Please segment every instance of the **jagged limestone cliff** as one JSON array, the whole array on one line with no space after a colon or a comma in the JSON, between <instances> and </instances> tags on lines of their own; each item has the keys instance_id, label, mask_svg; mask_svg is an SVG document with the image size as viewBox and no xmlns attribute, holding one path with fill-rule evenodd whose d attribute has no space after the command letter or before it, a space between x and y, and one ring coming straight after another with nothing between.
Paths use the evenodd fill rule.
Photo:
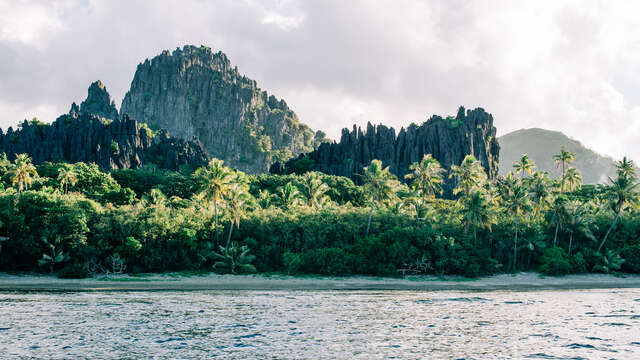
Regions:
<instances>
[{"instance_id":1,"label":"jagged limestone cliff","mask_svg":"<svg viewBox=\"0 0 640 360\"><path fill-rule=\"evenodd\" d=\"M213 52L207 47L185 46L172 52L166 51L152 59L138 65L131 87L123 99L121 113L130 115L156 129L167 129L175 136L185 138L197 137L211 156L223 159L229 165L251 173L266 172L272 162L286 160L297 154L312 151L317 143L324 138L322 133L315 133L307 126L299 122L296 115L283 100L279 100L259 88L255 81L241 75L222 52Z\"/></svg>"},{"instance_id":2,"label":"jagged limestone cliff","mask_svg":"<svg viewBox=\"0 0 640 360\"><path fill-rule=\"evenodd\" d=\"M309 169L329 174L349 177L357 183L361 182L359 174L363 173L362 169L370 163L372 159L380 159L384 166L390 166L390 171L401 179L409 172L409 165L422 159L425 154L431 154L441 163L442 167L448 171L453 164L460 164L467 154L473 154L480 162L491 180L498 175L498 160L500 147L496 139L496 129L493 125L493 117L482 108L478 108L465 112L464 108L460 107L456 117L443 118L435 115L421 125L411 125L406 129L402 128L397 135L394 129L381 125L374 126L369 123L365 131L354 126L352 131L343 128L340 142L323 143L315 151L301 155L296 159L283 164L274 164L271 169L271 173L287 173L295 171L301 164L306 164ZM445 186L445 196L449 196L454 185L453 180L447 179Z\"/></svg>"},{"instance_id":3,"label":"jagged limestone cliff","mask_svg":"<svg viewBox=\"0 0 640 360\"><path fill-rule=\"evenodd\" d=\"M35 120L23 122L15 132L10 126L5 135L0 128L0 152L5 152L11 160L19 153L28 153L35 163L50 161L58 161L95 163L103 169L128 168L140 168L143 164L152 162L162 167L174 169L183 164L204 164L210 159L198 141L187 141L170 137L165 130L154 135L150 129L126 115L119 117L112 101L104 86L99 80L90 86L87 99L78 107L74 102L69 114L62 115L51 124L45 124Z\"/></svg>"}]
</instances>

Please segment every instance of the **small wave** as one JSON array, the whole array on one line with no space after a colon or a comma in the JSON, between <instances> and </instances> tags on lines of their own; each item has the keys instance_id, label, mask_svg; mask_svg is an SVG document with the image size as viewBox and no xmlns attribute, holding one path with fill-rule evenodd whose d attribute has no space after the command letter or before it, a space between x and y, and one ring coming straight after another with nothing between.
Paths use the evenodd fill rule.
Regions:
<instances>
[{"instance_id":1,"label":"small wave","mask_svg":"<svg viewBox=\"0 0 640 360\"><path fill-rule=\"evenodd\" d=\"M543 353L538 353L534 354L525 355L524 358L539 359L557 359L557 357Z\"/></svg>"},{"instance_id":2,"label":"small wave","mask_svg":"<svg viewBox=\"0 0 640 360\"><path fill-rule=\"evenodd\" d=\"M255 334L242 335L234 337L232 338L235 339L242 339L251 338L263 336L265 335L258 333L253 333Z\"/></svg>"},{"instance_id":3,"label":"small wave","mask_svg":"<svg viewBox=\"0 0 640 360\"><path fill-rule=\"evenodd\" d=\"M588 344L584 344L574 343L571 344L563 346L572 349L596 349L596 347L592 345Z\"/></svg>"},{"instance_id":4,"label":"small wave","mask_svg":"<svg viewBox=\"0 0 640 360\"><path fill-rule=\"evenodd\" d=\"M154 342L161 344L159 343L163 343L175 341L181 341L185 339L181 338L178 338L170 337L170 338L163 340L157 340Z\"/></svg>"},{"instance_id":5,"label":"small wave","mask_svg":"<svg viewBox=\"0 0 640 360\"><path fill-rule=\"evenodd\" d=\"M508 304L524 304L524 302L522 301L506 301L503 303Z\"/></svg>"},{"instance_id":6,"label":"small wave","mask_svg":"<svg viewBox=\"0 0 640 360\"><path fill-rule=\"evenodd\" d=\"M631 325L623 323L611 322L609 323L604 323L600 325L602 326L631 326Z\"/></svg>"},{"instance_id":7,"label":"small wave","mask_svg":"<svg viewBox=\"0 0 640 360\"><path fill-rule=\"evenodd\" d=\"M238 348L239 347L252 347L252 345L248 344L240 343L236 343L235 345L234 343L234 347Z\"/></svg>"},{"instance_id":8,"label":"small wave","mask_svg":"<svg viewBox=\"0 0 640 360\"><path fill-rule=\"evenodd\" d=\"M434 301L451 302L473 302L478 301L482 302L489 301L491 300L485 298L479 297L459 297L455 298L439 299L434 299Z\"/></svg>"}]
</instances>

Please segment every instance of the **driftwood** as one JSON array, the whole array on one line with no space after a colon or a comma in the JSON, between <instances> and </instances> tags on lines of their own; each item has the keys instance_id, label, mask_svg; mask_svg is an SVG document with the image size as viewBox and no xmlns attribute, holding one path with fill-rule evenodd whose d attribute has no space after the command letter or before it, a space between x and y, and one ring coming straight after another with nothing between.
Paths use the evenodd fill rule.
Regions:
<instances>
[{"instance_id":1,"label":"driftwood","mask_svg":"<svg viewBox=\"0 0 640 360\"><path fill-rule=\"evenodd\" d=\"M402 273L403 277L407 275L412 275L427 274L433 270L433 266L430 261L427 260L423 254L422 258L418 259L412 263L403 263L402 268L395 270Z\"/></svg>"}]
</instances>

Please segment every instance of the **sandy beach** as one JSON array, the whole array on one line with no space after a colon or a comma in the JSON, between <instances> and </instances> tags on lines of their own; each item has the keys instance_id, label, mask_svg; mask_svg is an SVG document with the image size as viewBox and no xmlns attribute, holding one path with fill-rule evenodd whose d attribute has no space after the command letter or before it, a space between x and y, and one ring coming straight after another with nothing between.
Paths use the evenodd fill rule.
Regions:
<instances>
[{"instance_id":1,"label":"sandy beach","mask_svg":"<svg viewBox=\"0 0 640 360\"><path fill-rule=\"evenodd\" d=\"M475 279L468 279L455 277L413 276L402 278L386 278L359 276L339 277L303 277L280 275L221 275L217 274L185 275L176 273L160 274L102 276L85 279L61 279L53 276L37 275L22 275L0 274L0 291L154 291L167 290L184 291L207 290L413 290L426 291L449 290L517 290L521 291L547 289L595 289L618 288L640 288L640 276L634 275L615 276L602 274L586 274L557 277L543 277L538 273L505 274Z\"/></svg>"}]
</instances>

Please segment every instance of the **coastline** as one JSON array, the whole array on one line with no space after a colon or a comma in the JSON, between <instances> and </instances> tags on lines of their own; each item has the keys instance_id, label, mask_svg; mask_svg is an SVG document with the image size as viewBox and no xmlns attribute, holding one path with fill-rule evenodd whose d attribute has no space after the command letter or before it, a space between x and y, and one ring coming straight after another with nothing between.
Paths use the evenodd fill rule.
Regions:
<instances>
[{"instance_id":1,"label":"coastline","mask_svg":"<svg viewBox=\"0 0 640 360\"><path fill-rule=\"evenodd\" d=\"M457 277L411 276L404 278L386 278L363 276L333 277L306 277L262 274L250 275L221 275L212 273L199 275L186 275L178 273L130 275L123 275L108 277L103 276L84 279L62 279L52 276L27 274L19 275L0 273L0 292L27 291L60 292L93 291L190 291L213 290L254 290L258 291L281 290L301 291L308 290L398 290L429 291L515 291L593 289L640 288L640 275L626 274L620 277L603 274L582 274L557 277L545 277L532 272L513 274L503 274L475 279L468 279Z\"/></svg>"}]
</instances>

